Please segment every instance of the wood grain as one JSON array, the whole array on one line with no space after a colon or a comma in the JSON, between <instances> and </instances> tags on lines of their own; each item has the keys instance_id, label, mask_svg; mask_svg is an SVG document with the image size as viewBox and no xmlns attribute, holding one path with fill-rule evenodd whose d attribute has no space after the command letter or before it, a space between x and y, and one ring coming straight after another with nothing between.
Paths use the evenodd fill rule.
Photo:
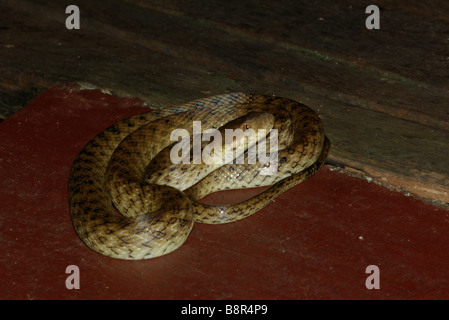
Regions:
<instances>
[{"instance_id":1,"label":"wood grain","mask_svg":"<svg viewBox=\"0 0 449 320\"><path fill-rule=\"evenodd\" d=\"M169 1L112 0L107 2L77 1L81 14L81 30L65 29L65 4L47 0L5 0L0 3L0 66L2 73L0 84L0 118L6 118L23 106L34 96L59 82L84 82L122 96L135 96L159 105L167 105L223 92L238 91L272 94L300 100L321 113L332 144L329 162L421 197L449 202L448 160L449 100L449 55L447 49L449 41L449 5L443 0L422 2L414 0L402 5L393 0L376 2L381 10L381 30L367 30L364 23L367 16L363 11L369 3L344 1L296 2L227 1L219 4L208 1L187 2Z\"/></svg>"}]
</instances>

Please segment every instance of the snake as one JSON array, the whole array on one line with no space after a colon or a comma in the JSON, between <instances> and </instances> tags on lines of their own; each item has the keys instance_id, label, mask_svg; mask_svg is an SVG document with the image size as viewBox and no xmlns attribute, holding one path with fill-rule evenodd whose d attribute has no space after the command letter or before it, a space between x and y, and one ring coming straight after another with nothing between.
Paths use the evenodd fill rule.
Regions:
<instances>
[{"instance_id":1,"label":"snake","mask_svg":"<svg viewBox=\"0 0 449 320\"><path fill-rule=\"evenodd\" d=\"M202 98L161 110L142 113L122 120L103 130L85 145L76 157L70 170L68 188L70 213L73 226L78 236L85 245L96 252L109 257L127 260L139 260L155 258L168 254L182 246L190 234L195 223L218 224L233 222L248 217L268 205L284 192L315 174L325 163L330 146L319 115L305 104L286 98L237 92ZM220 128L252 113L273 114L274 122L267 136L267 141L274 141L273 128L278 134L277 156L275 161L248 163L226 163L204 175L205 165L200 164L188 174L181 170L173 177L161 172L175 172L181 165L172 164L169 158L165 167L156 164L165 162L158 160L158 155L174 145L170 134L180 128L193 135L193 121L201 121L201 133ZM212 205L201 202L201 198L210 193L222 190L249 188L267 186L264 191L246 200L231 205ZM268 168L274 169L271 174L260 174Z\"/></svg>"}]
</instances>

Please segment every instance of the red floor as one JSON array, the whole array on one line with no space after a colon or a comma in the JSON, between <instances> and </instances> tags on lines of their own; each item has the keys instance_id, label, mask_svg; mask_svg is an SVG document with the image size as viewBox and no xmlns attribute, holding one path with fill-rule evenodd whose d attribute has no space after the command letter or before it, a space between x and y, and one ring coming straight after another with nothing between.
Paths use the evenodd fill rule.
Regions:
<instances>
[{"instance_id":1,"label":"red floor","mask_svg":"<svg viewBox=\"0 0 449 320\"><path fill-rule=\"evenodd\" d=\"M129 299L396 299L449 298L449 212L384 188L325 168L306 182L291 189L262 211L244 220L226 225L213 226L197 224L184 246L169 255L146 261L120 261L102 256L85 247L73 230L68 209L67 180L72 161L86 142L105 127L122 118L145 111L140 100L114 97L95 91L78 90L76 86L60 86L49 90L35 99L26 107L0 124L0 246L2 253L0 257L1 299ZM380 270L380 290L368 290L365 286L367 265L377 265ZM65 268L76 264L80 270L80 290L67 290Z\"/></svg>"}]
</instances>

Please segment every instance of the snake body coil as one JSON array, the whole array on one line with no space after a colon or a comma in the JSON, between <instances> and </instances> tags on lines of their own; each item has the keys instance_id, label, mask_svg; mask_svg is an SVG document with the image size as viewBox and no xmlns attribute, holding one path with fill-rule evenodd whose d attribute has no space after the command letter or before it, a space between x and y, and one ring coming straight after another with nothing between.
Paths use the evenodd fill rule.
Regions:
<instances>
[{"instance_id":1,"label":"snake body coil","mask_svg":"<svg viewBox=\"0 0 449 320\"><path fill-rule=\"evenodd\" d=\"M288 99L250 94L232 93L197 100L174 107L163 116L150 112L134 116L116 123L98 135L85 146L73 163L69 179L69 204L74 227L81 240L90 248L106 256L129 260L148 259L166 254L180 247L187 238L195 222L215 224L235 221L246 217L263 208L283 192L314 174L325 163L330 143L324 134L323 127L318 115L305 105ZM227 123L253 112L272 113L275 117L274 127L279 131L280 146L276 174L261 175L260 171L264 166L260 164L226 164L199 181L185 176L181 179L174 178L163 185L148 181L148 163L171 144L170 135L173 130L183 128L192 133L192 121L201 121L202 130L221 127ZM226 206L212 206L196 201L207 194L224 189L244 188L257 186L271 186L260 194L237 204Z\"/></svg>"}]
</instances>

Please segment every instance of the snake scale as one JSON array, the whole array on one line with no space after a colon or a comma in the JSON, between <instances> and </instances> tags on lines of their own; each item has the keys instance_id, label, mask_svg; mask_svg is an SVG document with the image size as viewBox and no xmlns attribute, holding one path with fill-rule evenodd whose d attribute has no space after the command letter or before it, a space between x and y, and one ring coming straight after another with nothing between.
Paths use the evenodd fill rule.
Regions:
<instances>
[{"instance_id":1,"label":"snake scale","mask_svg":"<svg viewBox=\"0 0 449 320\"><path fill-rule=\"evenodd\" d=\"M123 120L109 127L86 144L73 163L69 177L69 205L74 228L81 240L94 251L113 258L136 260L158 257L173 251L185 242L195 222L214 224L232 222L246 217L263 208L285 191L314 174L325 162L330 144L325 134L319 116L310 108L298 102L286 98L240 93L230 93L196 100L167 109L163 115L152 112L140 114ZM258 172L268 164L226 164L199 181L188 178L174 178L164 184L151 182L148 176L148 164L164 149L171 146L170 135L174 129L184 128L192 134L192 121L201 121L201 130L223 127L227 123L253 112L272 113L275 117L274 127L279 131L279 148L276 174L262 175ZM197 200L212 192L227 189L256 187L269 186L265 191L249 199L233 205L214 206L201 203Z\"/></svg>"}]
</instances>

